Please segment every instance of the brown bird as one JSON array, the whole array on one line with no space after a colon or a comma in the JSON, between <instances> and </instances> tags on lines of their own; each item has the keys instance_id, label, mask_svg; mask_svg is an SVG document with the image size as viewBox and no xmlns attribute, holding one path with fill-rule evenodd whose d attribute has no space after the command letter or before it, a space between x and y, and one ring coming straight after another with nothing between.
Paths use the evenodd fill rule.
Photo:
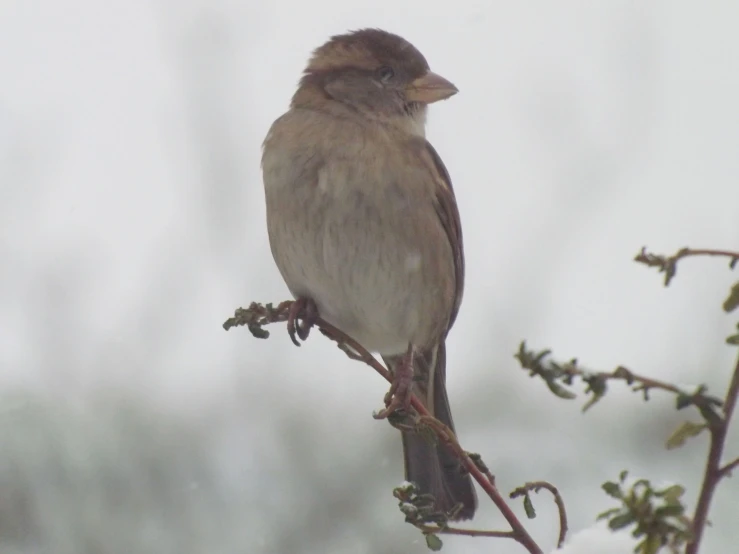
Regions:
<instances>
[{"instance_id":1,"label":"brown bird","mask_svg":"<svg viewBox=\"0 0 739 554\"><path fill-rule=\"evenodd\" d=\"M411 43L394 34L376 29L365 29L333 37L313 53L287 112L274 122L264 142L262 162L270 243L276 264L296 301L288 329L299 314L304 321L319 315L352 337L369 350L380 354L394 376L384 416L399 408L408 408L411 390L435 417L454 429L445 386L446 359L445 340L457 316L463 293L464 261L460 218L449 174L436 151L425 138L426 105L448 98L459 91L452 83L430 71L426 59ZM415 482L421 492L434 495L437 509L448 511L461 503L456 519L471 519L478 504L471 480L455 457L444 448L411 431L402 432L407 480ZM302 327L297 332L304 339L309 328Z\"/></svg>"}]
</instances>

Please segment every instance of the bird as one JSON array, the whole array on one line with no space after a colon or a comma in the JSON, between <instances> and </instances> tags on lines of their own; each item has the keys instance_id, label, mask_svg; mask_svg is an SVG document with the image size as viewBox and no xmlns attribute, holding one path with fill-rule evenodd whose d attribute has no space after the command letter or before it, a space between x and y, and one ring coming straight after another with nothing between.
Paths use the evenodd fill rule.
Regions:
<instances>
[{"instance_id":1,"label":"bird","mask_svg":"<svg viewBox=\"0 0 739 554\"><path fill-rule=\"evenodd\" d=\"M446 388L446 338L456 319L463 296L464 256L460 216L450 175L436 150L426 138L427 106L455 95L459 91L449 80L431 71L427 60L416 47L400 36L380 29L367 28L336 35L313 51L286 112L274 121L263 142L261 161L270 247L277 268L294 298L287 329L296 345L295 331L303 341L317 315L371 351L379 354L394 376L381 417L407 409L413 393L433 416L454 430ZM478 503L471 477L451 452L411 429L401 430L406 480L434 498L434 508L456 520L473 518Z\"/></svg>"}]
</instances>

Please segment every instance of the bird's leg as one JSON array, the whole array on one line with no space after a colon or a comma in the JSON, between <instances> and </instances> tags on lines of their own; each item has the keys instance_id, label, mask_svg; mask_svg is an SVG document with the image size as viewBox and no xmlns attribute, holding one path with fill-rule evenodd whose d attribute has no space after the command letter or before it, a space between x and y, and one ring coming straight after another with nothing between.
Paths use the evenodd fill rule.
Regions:
<instances>
[{"instance_id":1,"label":"bird's leg","mask_svg":"<svg viewBox=\"0 0 739 554\"><path fill-rule=\"evenodd\" d=\"M311 298L301 297L294 301L289 310L287 324L288 333L292 342L297 346L301 346L296 338L296 334L301 340L305 341L308 337L311 329L318 317L318 310L316 304Z\"/></svg>"},{"instance_id":2,"label":"bird's leg","mask_svg":"<svg viewBox=\"0 0 739 554\"><path fill-rule=\"evenodd\" d=\"M386 408L375 415L375 419L384 419L399 409L408 410L412 394L412 388L414 372L414 349L412 344L409 344L407 351L400 362L394 370L392 383L389 391L385 396L384 400Z\"/></svg>"}]
</instances>

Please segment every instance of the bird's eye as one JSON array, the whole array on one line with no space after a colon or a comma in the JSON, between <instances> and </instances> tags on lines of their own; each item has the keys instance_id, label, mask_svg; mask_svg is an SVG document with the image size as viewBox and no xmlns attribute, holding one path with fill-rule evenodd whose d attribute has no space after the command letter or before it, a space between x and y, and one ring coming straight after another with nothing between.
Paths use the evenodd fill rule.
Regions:
<instances>
[{"instance_id":1,"label":"bird's eye","mask_svg":"<svg viewBox=\"0 0 739 554\"><path fill-rule=\"evenodd\" d=\"M379 68L378 73L379 77L383 82L387 82L393 78L395 74L393 69L388 66L384 66Z\"/></svg>"}]
</instances>

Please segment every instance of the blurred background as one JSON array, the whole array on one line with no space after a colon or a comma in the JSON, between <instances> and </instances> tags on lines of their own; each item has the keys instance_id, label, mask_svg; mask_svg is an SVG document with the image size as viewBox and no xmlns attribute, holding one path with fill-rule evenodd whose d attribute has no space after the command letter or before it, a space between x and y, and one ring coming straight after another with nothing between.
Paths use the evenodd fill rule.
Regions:
<instances>
[{"instance_id":1,"label":"blurred background","mask_svg":"<svg viewBox=\"0 0 739 554\"><path fill-rule=\"evenodd\" d=\"M434 70L456 83L461 93L432 109L428 134L453 176L464 226L467 266L465 301L448 345L449 393L461 442L487 460L504 492L530 480L546 479L561 488L573 531L591 526L597 513L614 505L599 487L627 467L635 477L684 483L691 508L699 488L707 444L703 435L678 451L665 451L664 440L691 413L674 411L674 399L656 392L649 403L614 383L608 397L583 416L584 399L561 401L520 369L512 356L521 340L604 371L622 364L637 372L723 393L736 352L723 343L737 322L719 309L734 279L722 260L686 259L668 290L657 273L631 261L642 245L670 255L682 246L739 248L739 4L732 2L573 2L541 3L392 1L112 0L6 0L0 4L0 546L1 554L194 553L425 553L423 537L403 520L391 491L403 478L398 431L372 418L388 386L368 368L351 361L317 333L299 350L276 325L268 341L255 340L244 328L225 333L220 324L240 305L288 299L267 242L259 148L271 122L285 111L309 52L333 34L374 25L403 35L424 53ZM728 552L736 545L739 480L725 480L716 497L703 552ZM549 497L534 498L539 517L527 524L545 551L554 548L558 518ZM444 552L523 552L515 543L449 536ZM483 528L505 529L505 522L484 498L476 523ZM739 422L730 435L727 457L739 455Z\"/></svg>"}]
</instances>

